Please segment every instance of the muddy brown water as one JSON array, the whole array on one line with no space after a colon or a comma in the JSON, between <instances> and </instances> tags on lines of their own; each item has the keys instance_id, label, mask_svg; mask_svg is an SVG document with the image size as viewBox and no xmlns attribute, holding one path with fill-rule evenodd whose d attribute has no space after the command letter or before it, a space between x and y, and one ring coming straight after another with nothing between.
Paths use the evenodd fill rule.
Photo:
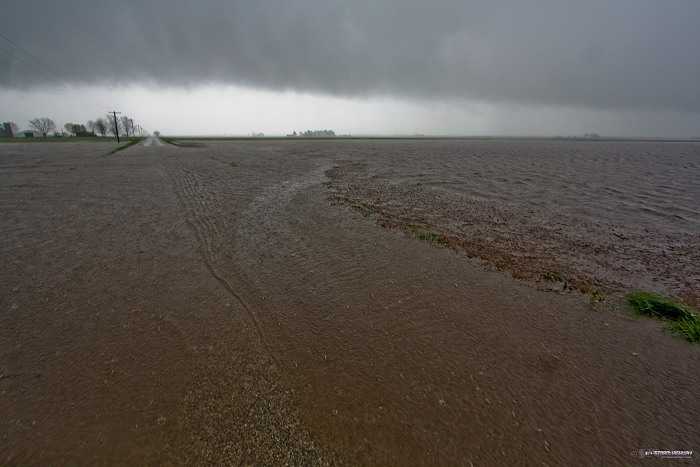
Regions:
<instances>
[{"instance_id":1,"label":"muddy brown water","mask_svg":"<svg viewBox=\"0 0 700 467\"><path fill-rule=\"evenodd\" d=\"M177 463L450 465L632 463L632 451L643 449L699 449L700 355L698 347L662 333L659 322L633 317L620 306L590 307L585 294L548 292L541 272L550 271L601 289L612 306L616 295L641 286L697 304L700 239L700 145L691 142L435 141L291 141L207 142L198 147L135 147L106 158L110 144L0 144L1 295L0 336L0 449L3 463ZM419 225L440 234L445 243L438 247L403 234L407 225Z\"/></svg>"}]
</instances>

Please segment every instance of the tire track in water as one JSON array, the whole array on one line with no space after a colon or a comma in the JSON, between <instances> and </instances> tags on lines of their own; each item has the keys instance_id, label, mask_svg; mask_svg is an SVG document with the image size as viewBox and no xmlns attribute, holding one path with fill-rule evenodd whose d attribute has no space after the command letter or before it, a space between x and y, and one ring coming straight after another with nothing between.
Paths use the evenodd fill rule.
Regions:
<instances>
[{"instance_id":1,"label":"tire track in water","mask_svg":"<svg viewBox=\"0 0 700 467\"><path fill-rule=\"evenodd\" d=\"M252 304L239 291L240 285L233 285L245 281L237 269L225 261L233 262L234 257L251 259L257 255L256 248L260 251L260 245L255 246L262 236L267 239L266 245L270 245L269 237L284 230L279 226L285 222L285 210L297 192L315 184L321 184L331 164L326 161L305 174L270 186L241 209L242 213L238 217L241 228L229 225L219 203L215 202L213 194L224 189L224 184L232 182L226 178L203 177L181 164L167 169L175 184L175 191L186 213L187 222L191 225L197 236L207 266L212 274L232 295L242 307L256 330L257 336L274 362L279 367L278 359L265 339L259 318ZM228 233L228 241L224 233Z\"/></svg>"},{"instance_id":2,"label":"tire track in water","mask_svg":"<svg viewBox=\"0 0 700 467\"><path fill-rule=\"evenodd\" d=\"M185 427L194 455L188 462L224 464L248 464L269 465L275 463L298 465L329 465L328 459L334 457L308 429L293 399L293 392L285 380L278 361L263 335L254 304L248 295L240 268L233 261L234 244L232 234L240 224L240 212L260 188L271 181L266 175L264 181L252 163L246 166L247 173L232 171L227 163L217 164L188 157L189 153L183 151L182 158L169 158L164 165L171 181L171 186L180 207L181 217L194 234L195 257L200 254L211 274L225 289L213 286L226 308L218 310L203 308L200 315L207 321L205 344L214 343L214 349L195 356L198 375L189 387L184 408ZM199 280L212 284L206 274Z\"/></svg>"},{"instance_id":3,"label":"tire track in water","mask_svg":"<svg viewBox=\"0 0 700 467\"><path fill-rule=\"evenodd\" d=\"M207 191L201 178L192 171L182 166L173 167L167 169L173 180L176 194L185 211L187 223L191 226L197 237L202 250L202 255L208 268L213 276L226 288L241 306L250 320L260 341L268 354L277 366L277 360L264 338L259 322L252 310L251 306L236 289L231 281L216 267L216 261L220 258L216 253L220 250L216 244L222 240L222 230L218 224L223 222L221 216L217 214L210 196L206 196Z\"/></svg>"}]
</instances>

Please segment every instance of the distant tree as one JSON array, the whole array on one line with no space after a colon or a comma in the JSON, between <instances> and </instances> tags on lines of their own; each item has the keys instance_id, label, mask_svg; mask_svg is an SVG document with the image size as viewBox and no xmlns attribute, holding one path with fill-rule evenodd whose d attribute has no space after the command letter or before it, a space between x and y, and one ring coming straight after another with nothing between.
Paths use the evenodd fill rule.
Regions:
<instances>
[{"instance_id":1,"label":"distant tree","mask_svg":"<svg viewBox=\"0 0 700 467\"><path fill-rule=\"evenodd\" d=\"M107 113L106 121L107 127L109 132L116 136L118 135L119 127L119 123L117 119L115 122L114 115L108 114Z\"/></svg>"},{"instance_id":2,"label":"distant tree","mask_svg":"<svg viewBox=\"0 0 700 467\"><path fill-rule=\"evenodd\" d=\"M70 134L74 136L74 133L73 128L74 124L72 123L67 123L64 125L64 129Z\"/></svg>"},{"instance_id":3,"label":"distant tree","mask_svg":"<svg viewBox=\"0 0 700 467\"><path fill-rule=\"evenodd\" d=\"M49 118L45 117L41 117L39 118L35 118L30 120L30 126L34 128L38 131L41 132L44 137L47 137L47 134L56 128L54 121Z\"/></svg>"},{"instance_id":4,"label":"distant tree","mask_svg":"<svg viewBox=\"0 0 700 467\"><path fill-rule=\"evenodd\" d=\"M120 120L120 129L125 133L127 137L132 136L134 136L133 120L127 116L121 116L119 120Z\"/></svg>"},{"instance_id":5,"label":"distant tree","mask_svg":"<svg viewBox=\"0 0 700 467\"><path fill-rule=\"evenodd\" d=\"M100 134L102 137L106 137L109 127L108 123L106 119L102 117L100 117L94 121L94 124L97 130L96 132Z\"/></svg>"},{"instance_id":6,"label":"distant tree","mask_svg":"<svg viewBox=\"0 0 700 467\"><path fill-rule=\"evenodd\" d=\"M301 136L308 137L334 137L336 136L334 131L332 130L315 130L313 131L309 130L305 131L307 132L300 133Z\"/></svg>"},{"instance_id":7,"label":"distant tree","mask_svg":"<svg viewBox=\"0 0 700 467\"><path fill-rule=\"evenodd\" d=\"M89 120L87 123L87 127L91 132L95 133L99 133L99 129L95 121Z\"/></svg>"}]
</instances>

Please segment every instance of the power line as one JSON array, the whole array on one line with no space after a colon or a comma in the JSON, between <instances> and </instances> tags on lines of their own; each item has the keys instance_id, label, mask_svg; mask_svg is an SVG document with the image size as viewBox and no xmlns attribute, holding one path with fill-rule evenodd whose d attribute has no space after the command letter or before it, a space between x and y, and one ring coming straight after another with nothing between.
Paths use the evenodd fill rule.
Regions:
<instances>
[{"instance_id":1,"label":"power line","mask_svg":"<svg viewBox=\"0 0 700 467\"><path fill-rule=\"evenodd\" d=\"M11 71L36 84L49 90L57 95L76 100L80 100L83 105L90 105L96 108L99 107L92 102L83 98L80 94L71 95L42 81L41 81L21 70L1 60L0 59L0 64ZM18 56L16 58L21 61ZM1 47L0 50L4 50Z\"/></svg>"},{"instance_id":2,"label":"power line","mask_svg":"<svg viewBox=\"0 0 700 467\"><path fill-rule=\"evenodd\" d=\"M21 58L13 54L13 53L2 47L0 47L0 51L3 51L8 54L8 56L12 57L17 60L21 62L32 69L45 77L50 80L55 80L42 71L38 69L31 64L25 61Z\"/></svg>"},{"instance_id":3,"label":"power line","mask_svg":"<svg viewBox=\"0 0 700 467\"><path fill-rule=\"evenodd\" d=\"M22 52L37 64L56 76L53 77L20 57L14 53L2 47L0 49L11 57L17 60L44 78L41 81L36 75L32 76L26 72L0 60L0 64L17 74L32 82L49 90L58 95L62 95L67 98L74 100L79 100L84 104L89 104L96 108L103 107L100 103L88 93L83 90L78 88L60 73L44 63L16 42L0 32L0 36L15 47ZM116 116L122 112L111 111L106 113L114 116L116 137L119 143L119 125ZM66 85L73 90L73 96L69 95L66 91ZM49 84L59 87L59 90L49 85ZM131 124L133 125L133 119L130 119Z\"/></svg>"},{"instance_id":4,"label":"power line","mask_svg":"<svg viewBox=\"0 0 700 467\"><path fill-rule=\"evenodd\" d=\"M40 66L52 73L59 79L58 84L61 85L66 84L74 90L76 96L80 99L89 100L91 105L98 107L104 107L99 101L83 90L79 89L60 73L44 63L16 42L0 32L0 37L1 37L25 54ZM56 82L55 78L51 78L45 73L39 70L19 57L4 49L0 48L10 55L41 74L50 80Z\"/></svg>"},{"instance_id":5,"label":"power line","mask_svg":"<svg viewBox=\"0 0 700 467\"><path fill-rule=\"evenodd\" d=\"M4 62L0 61L0 65L2 65L8 69L35 83L36 84L41 86L57 94L60 94L60 91L47 85L44 83L37 80L23 72L19 70Z\"/></svg>"}]
</instances>

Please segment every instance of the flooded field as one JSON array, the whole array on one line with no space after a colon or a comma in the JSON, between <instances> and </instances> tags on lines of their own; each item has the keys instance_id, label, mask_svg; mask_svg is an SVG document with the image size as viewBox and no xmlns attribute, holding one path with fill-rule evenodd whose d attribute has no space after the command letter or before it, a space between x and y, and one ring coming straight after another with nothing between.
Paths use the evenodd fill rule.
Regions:
<instances>
[{"instance_id":1,"label":"flooded field","mask_svg":"<svg viewBox=\"0 0 700 467\"><path fill-rule=\"evenodd\" d=\"M202 142L185 147L137 147L103 158L110 148L70 145L0 145L1 246L0 389L0 449L5 463L134 461L246 463L440 465L623 463L639 448L699 449L700 359L698 347L662 333L658 322L635 317L612 305L620 294L639 287L699 303L700 277L700 145L691 143L437 140L277 141ZM567 278L576 290L565 294L546 291L545 271ZM412 224L436 233L443 243L434 246L403 233ZM599 288L607 301L594 310L580 288Z\"/></svg>"},{"instance_id":2,"label":"flooded field","mask_svg":"<svg viewBox=\"0 0 700 467\"><path fill-rule=\"evenodd\" d=\"M400 143L382 148L358 162L342 164L332 171L330 184L337 198L348 202L366 213L376 214L383 225L405 228L410 225L425 227L440 235L447 246L485 260L519 277L538 281L546 271L565 278L576 287L601 289L607 293L628 291L640 288L681 298L696 306L700 304L700 198L700 145L687 143L534 141L445 141L420 144Z\"/></svg>"}]
</instances>

